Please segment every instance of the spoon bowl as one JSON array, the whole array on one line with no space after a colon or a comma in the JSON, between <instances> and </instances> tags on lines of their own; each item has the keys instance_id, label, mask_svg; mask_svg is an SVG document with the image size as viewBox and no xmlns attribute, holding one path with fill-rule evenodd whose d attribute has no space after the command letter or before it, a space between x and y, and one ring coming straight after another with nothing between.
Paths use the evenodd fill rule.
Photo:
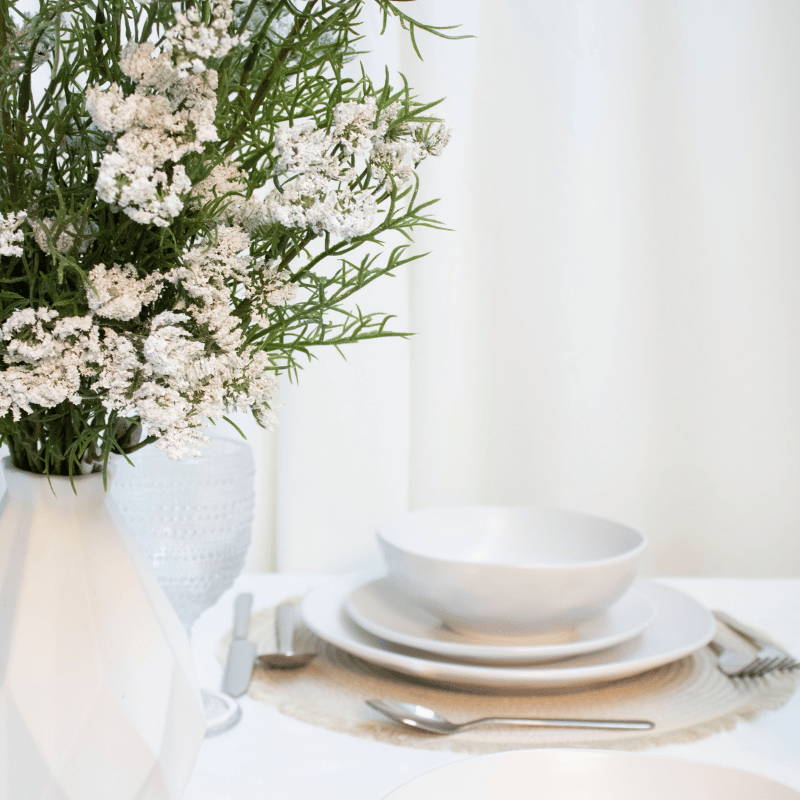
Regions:
<instances>
[{"instance_id":1,"label":"spoon bowl","mask_svg":"<svg viewBox=\"0 0 800 800\"><path fill-rule=\"evenodd\" d=\"M316 655L314 651L300 652L294 652L293 647L295 620L295 606L289 602L285 602L278 605L275 612L276 622L277 652L259 655L255 659L261 666L272 669L295 669L307 665Z\"/></svg>"},{"instance_id":2,"label":"spoon bowl","mask_svg":"<svg viewBox=\"0 0 800 800\"><path fill-rule=\"evenodd\" d=\"M255 660L263 667L273 669L293 669L302 667L308 664L317 654L312 652L299 653L289 652L291 653L274 653L258 655Z\"/></svg>"},{"instance_id":3,"label":"spoon bowl","mask_svg":"<svg viewBox=\"0 0 800 800\"><path fill-rule=\"evenodd\" d=\"M631 720L565 719L545 718L487 717L473 720L458 724L448 720L427 707L400 701L374 699L370 699L365 702L372 708L397 723L429 733L441 735L451 734L481 725L531 727L586 728L620 730L648 730L654 727L653 722L642 720Z\"/></svg>"}]
</instances>

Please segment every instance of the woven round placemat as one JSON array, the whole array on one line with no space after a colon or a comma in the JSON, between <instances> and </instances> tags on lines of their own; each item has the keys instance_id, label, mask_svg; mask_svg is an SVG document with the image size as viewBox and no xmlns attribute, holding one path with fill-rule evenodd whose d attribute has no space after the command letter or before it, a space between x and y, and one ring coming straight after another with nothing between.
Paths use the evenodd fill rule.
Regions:
<instances>
[{"instance_id":1,"label":"woven round placemat","mask_svg":"<svg viewBox=\"0 0 800 800\"><path fill-rule=\"evenodd\" d=\"M313 649L319 653L309 666L293 671L271 670L256 666L248 694L254 699L275 706L281 713L323 728L398 745L478 754L533 747L599 747L630 750L693 741L733 727L740 721L785 704L800 684L800 671L777 672L756 679L730 679L716 668L715 656L708 647L673 663L630 678L574 689L532 689L528 691L485 690L465 691L427 683L372 665L323 641L300 624L296 637L296 649ZM402 700L431 707L456 722L483 716L508 716L651 719L655 724L653 731L635 732L556 729L480 728L445 737L409 730L390 722L366 706L365 699L374 697ZM274 651L274 608L265 608L251 616L250 639L257 642L259 654ZM719 638L741 648L744 644L727 629L721 630ZM217 656L223 664L231 638L230 632L220 642Z\"/></svg>"}]
</instances>

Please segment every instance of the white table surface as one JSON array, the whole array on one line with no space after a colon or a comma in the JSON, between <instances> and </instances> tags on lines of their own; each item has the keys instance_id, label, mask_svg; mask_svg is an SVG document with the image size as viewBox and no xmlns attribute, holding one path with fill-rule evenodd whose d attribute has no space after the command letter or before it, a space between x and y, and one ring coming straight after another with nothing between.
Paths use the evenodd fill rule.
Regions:
<instances>
[{"instance_id":1,"label":"white table surface","mask_svg":"<svg viewBox=\"0 0 800 800\"><path fill-rule=\"evenodd\" d=\"M399 785L431 769L465 758L464 754L394 746L329 731L280 715L274 708L242 696L243 719L234 729L204 742L184 800L379 800ZM719 733L695 743L652 748L644 752L747 769L800 789L800 691L781 710L762 713L755 721L739 723L732 732ZM800 579L662 578L664 582L694 596L710 608L720 608L768 632L796 654L800 655ZM232 589L195 624L192 640L200 685L219 688L222 670L214 655L220 637L231 628L234 595L246 590L254 594L254 610L272 604L288 596L298 594L327 579L325 575L262 574L241 576Z\"/></svg>"}]
</instances>

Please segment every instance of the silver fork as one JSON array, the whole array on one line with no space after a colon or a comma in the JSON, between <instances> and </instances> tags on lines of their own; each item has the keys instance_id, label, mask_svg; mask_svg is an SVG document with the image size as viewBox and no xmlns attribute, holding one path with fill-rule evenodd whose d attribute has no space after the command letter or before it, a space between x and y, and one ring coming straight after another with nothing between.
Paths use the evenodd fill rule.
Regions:
<instances>
[{"instance_id":1,"label":"silver fork","mask_svg":"<svg viewBox=\"0 0 800 800\"><path fill-rule=\"evenodd\" d=\"M770 663L772 659L763 659L726 646L717 639L713 639L708 645L717 656L717 666L719 670L729 677L757 677L764 674L764 669Z\"/></svg>"},{"instance_id":2,"label":"silver fork","mask_svg":"<svg viewBox=\"0 0 800 800\"><path fill-rule=\"evenodd\" d=\"M757 632L719 609L712 612L715 617L752 644L757 648L756 658L763 662L760 667L760 675L770 671L796 668L800 663L787 652L762 636Z\"/></svg>"}]
</instances>

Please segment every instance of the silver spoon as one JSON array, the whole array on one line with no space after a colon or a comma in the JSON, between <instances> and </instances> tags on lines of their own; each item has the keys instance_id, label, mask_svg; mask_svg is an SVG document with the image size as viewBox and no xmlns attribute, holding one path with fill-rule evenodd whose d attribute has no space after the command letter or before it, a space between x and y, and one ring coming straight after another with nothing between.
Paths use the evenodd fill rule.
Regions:
<instances>
[{"instance_id":1,"label":"silver spoon","mask_svg":"<svg viewBox=\"0 0 800 800\"><path fill-rule=\"evenodd\" d=\"M426 707L399 701L370 699L365 702L371 707L396 722L430 733L443 735L457 732L481 725L575 728L594 728L624 730L648 730L654 728L654 723L642 720L613 720L549 719L488 717L457 724L453 723Z\"/></svg>"},{"instance_id":2,"label":"silver spoon","mask_svg":"<svg viewBox=\"0 0 800 800\"><path fill-rule=\"evenodd\" d=\"M307 665L315 656L316 652L306 652L298 653L294 652L293 647L295 620L295 608L292 603L286 602L278 605L276 609L276 620L277 652L257 656L256 660L263 666L270 668L287 669L294 669Z\"/></svg>"}]
</instances>

